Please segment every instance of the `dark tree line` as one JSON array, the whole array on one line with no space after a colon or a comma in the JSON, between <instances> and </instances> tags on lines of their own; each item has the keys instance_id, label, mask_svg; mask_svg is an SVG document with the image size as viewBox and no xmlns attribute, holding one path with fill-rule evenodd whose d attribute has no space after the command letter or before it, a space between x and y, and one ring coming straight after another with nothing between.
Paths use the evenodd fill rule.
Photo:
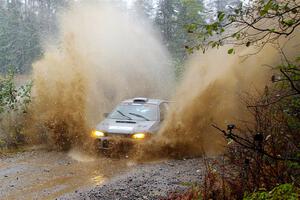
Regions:
<instances>
[{"instance_id":1,"label":"dark tree line","mask_svg":"<svg viewBox=\"0 0 300 200\"><path fill-rule=\"evenodd\" d=\"M0 72L5 73L11 68L14 68L17 72L21 73L30 71L32 62L41 56L43 52L42 51L41 37L54 34L57 32L56 21L56 14L59 9L67 5L67 0L0 0Z\"/></svg>"},{"instance_id":2,"label":"dark tree line","mask_svg":"<svg viewBox=\"0 0 300 200\"><path fill-rule=\"evenodd\" d=\"M8 69L13 68L19 73L29 72L31 68L31 64L43 54L42 43L44 38L54 38L58 31L57 22L57 14L62 8L66 8L74 0L0 0L0 73L6 73ZM215 0L211 0L209 4L204 4L204 0L161 0L157 1L151 0L136 0L134 3L134 9L138 10L151 20L161 33L164 43L170 52L173 58L176 67L180 70L183 62L188 54L186 44L193 40L187 29L187 24L206 24L211 15L210 11L215 12L220 11L227 12L232 5L236 5L241 0L227 0L223 1ZM123 5L126 0L120 0L118 4Z\"/></svg>"},{"instance_id":3,"label":"dark tree line","mask_svg":"<svg viewBox=\"0 0 300 200\"><path fill-rule=\"evenodd\" d=\"M242 2L239 0L210 0L206 5L204 0L161 0L157 1L147 0L136 0L135 5L136 9L143 12L145 16L152 20L153 24L160 30L164 43L168 49L172 56L174 63L176 74L180 75L183 70L182 64L190 53L188 46L192 46L196 45L194 38L195 37L188 32L189 25L194 24L200 24L204 25L214 20L214 14L221 11L226 13L230 12L232 7L236 7Z\"/></svg>"}]
</instances>

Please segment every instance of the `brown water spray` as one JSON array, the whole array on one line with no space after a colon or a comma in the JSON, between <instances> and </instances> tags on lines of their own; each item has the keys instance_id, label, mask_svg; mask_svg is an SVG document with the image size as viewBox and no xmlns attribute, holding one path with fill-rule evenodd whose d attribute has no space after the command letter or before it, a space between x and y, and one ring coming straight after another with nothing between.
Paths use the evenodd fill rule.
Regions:
<instances>
[{"instance_id":1,"label":"brown water spray","mask_svg":"<svg viewBox=\"0 0 300 200\"><path fill-rule=\"evenodd\" d=\"M124 99L136 96L166 98L172 93L173 75L168 55L155 33L146 22L141 23L132 19L127 15L113 8L96 4L77 4L61 15L59 45L47 46L43 59L34 64L34 103L33 108L35 130L40 134L45 132L49 143L61 148L76 144L83 145L89 138L88 132L95 124L101 120L101 113L110 111L118 102ZM277 50L271 46L266 46L263 50L245 60L243 56L255 52L254 48L237 49L234 55L227 55L227 47L209 51L204 55L197 53L191 56L186 65L186 72L173 98L174 102L167 118L159 134L142 148L142 158L158 158L164 156L175 156L200 155L204 153L217 154L222 152L226 143L222 136L211 127L212 122L224 128L229 123L241 120L249 120L245 110L245 106L241 104L240 97L242 93L262 90L268 82L270 69L264 66L280 64L280 57ZM298 52L298 47L286 47L290 51ZM297 37L292 40L297 41Z\"/></svg>"},{"instance_id":2,"label":"brown water spray","mask_svg":"<svg viewBox=\"0 0 300 200\"><path fill-rule=\"evenodd\" d=\"M222 135L210 125L215 124L226 130L227 124L234 123L238 125L245 121L252 121L246 107L242 102L242 96L246 93L253 96L257 95L264 90L265 86L271 83L270 78L272 71L269 66L275 67L281 63L281 57L276 46L267 45L264 49L258 52L256 48L236 48L236 54L230 55L226 52L230 47L226 46L219 49L209 50L206 54L198 53L193 54L186 65L187 70L181 82L173 99L174 102L162 128L156 137L142 148L142 159L149 159L165 157L172 157L195 156L206 154L211 155L216 155L222 153L226 145L226 141ZM297 38L293 38L284 49L288 55L292 58L299 49L299 45L295 46L297 43ZM253 54L255 54L247 58L245 56ZM288 40L283 39L282 44Z\"/></svg>"},{"instance_id":3,"label":"brown water spray","mask_svg":"<svg viewBox=\"0 0 300 200\"><path fill-rule=\"evenodd\" d=\"M146 21L133 19L127 14L111 6L97 4L75 3L71 8L63 13L60 18L60 36L58 44L47 45L43 58L34 64L33 69L34 86L33 91L34 100L32 105L34 116L32 121L37 135L44 135L48 143L62 149L67 149L74 145L81 146L86 143L90 146L89 139L89 132L102 118L102 114L109 111L123 99L139 96L162 98L167 98L172 91L173 81L174 76L170 64L168 53L161 43L159 38Z\"/></svg>"}]
</instances>

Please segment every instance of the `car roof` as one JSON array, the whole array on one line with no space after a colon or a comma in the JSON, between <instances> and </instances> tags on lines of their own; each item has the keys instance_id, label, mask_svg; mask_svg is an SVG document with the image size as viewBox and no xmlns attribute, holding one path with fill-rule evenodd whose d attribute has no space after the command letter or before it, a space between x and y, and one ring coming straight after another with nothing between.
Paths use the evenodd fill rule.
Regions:
<instances>
[{"instance_id":1,"label":"car roof","mask_svg":"<svg viewBox=\"0 0 300 200\"><path fill-rule=\"evenodd\" d=\"M159 105L164 102L168 102L168 101L160 99L154 99L142 97L135 97L137 98L128 99L121 102L124 103L131 103L144 104L144 103L148 104L152 104Z\"/></svg>"}]
</instances>

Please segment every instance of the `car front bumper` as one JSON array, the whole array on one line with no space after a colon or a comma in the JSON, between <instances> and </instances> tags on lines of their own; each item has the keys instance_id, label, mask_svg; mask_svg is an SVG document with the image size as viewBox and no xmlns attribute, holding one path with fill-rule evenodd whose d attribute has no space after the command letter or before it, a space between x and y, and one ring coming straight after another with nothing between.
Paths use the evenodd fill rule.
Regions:
<instances>
[{"instance_id":1,"label":"car front bumper","mask_svg":"<svg viewBox=\"0 0 300 200\"><path fill-rule=\"evenodd\" d=\"M97 138L95 142L96 144L96 148L101 149L112 149L117 147L125 149L132 147L132 146L141 142L143 141L141 140L137 140L129 138L124 137L103 137L101 138Z\"/></svg>"}]
</instances>

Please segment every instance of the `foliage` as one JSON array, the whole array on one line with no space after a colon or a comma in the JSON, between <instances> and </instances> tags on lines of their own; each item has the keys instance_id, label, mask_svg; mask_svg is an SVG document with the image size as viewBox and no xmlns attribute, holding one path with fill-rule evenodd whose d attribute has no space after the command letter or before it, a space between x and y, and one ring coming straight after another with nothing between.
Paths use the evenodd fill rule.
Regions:
<instances>
[{"instance_id":1,"label":"foliage","mask_svg":"<svg viewBox=\"0 0 300 200\"><path fill-rule=\"evenodd\" d=\"M202 0L182 0L178 1L168 0L160 0L158 4L156 15L154 20L156 25L160 28L164 41L169 50L173 56L173 58L178 59L179 62L183 62L187 54L185 46L189 39L190 35L185 31L187 24L203 23L204 21L202 14L204 7Z\"/></svg>"},{"instance_id":2,"label":"foliage","mask_svg":"<svg viewBox=\"0 0 300 200\"><path fill-rule=\"evenodd\" d=\"M300 194L299 188L296 187L292 184L282 184L278 186L277 186L273 189L270 191L261 191L255 192L245 197L244 200L280 200L282 199L295 200L299 199L299 192Z\"/></svg>"},{"instance_id":3,"label":"foliage","mask_svg":"<svg viewBox=\"0 0 300 200\"><path fill-rule=\"evenodd\" d=\"M201 50L205 52L207 48L217 48L222 45L231 44L235 47L256 45L260 51L267 43L276 43L279 47L283 60L282 64L278 66L271 66L275 73L272 79L274 85L265 87L265 92L256 96L246 94L243 100L253 118L249 123L245 122L239 125L238 129L229 128L227 132L219 129L229 141L226 156L228 162L220 167L231 168L227 173L234 172L230 176L219 179L224 183L220 191L224 191L222 199L241 199L240 194L258 191L262 188L271 192L258 192L248 196L248 200L260 198L265 199L284 199L284 195L291 195L292 200L298 188L291 190L290 186L297 188L300 184L299 168L300 164L300 141L299 137L300 125L300 72L299 59L293 60L288 59L278 42L282 36L287 40L293 36L300 23L300 1L254 0L246 4L231 8L231 11L218 11L215 20L208 24L190 24L187 28L187 32L194 36L194 44L188 44L188 51ZM213 194L217 187L209 187L205 193ZM227 54L235 54L235 48L229 48ZM209 181L215 182L217 176L209 176Z\"/></svg>"},{"instance_id":4,"label":"foliage","mask_svg":"<svg viewBox=\"0 0 300 200\"><path fill-rule=\"evenodd\" d=\"M154 4L153 0L138 0L140 1L135 1L135 5L134 3L135 9L137 9L137 13L140 14L142 11L142 15L143 13L147 18L152 19L154 14L153 15L154 9Z\"/></svg>"},{"instance_id":5,"label":"foliage","mask_svg":"<svg viewBox=\"0 0 300 200\"><path fill-rule=\"evenodd\" d=\"M6 146L8 147L15 146L21 142L24 142L24 127L25 127L27 111L31 101L31 94L32 82L24 84L19 87L15 86L15 75L14 71L10 70L7 75L0 78L0 123L1 127L0 132L0 147Z\"/></svg>"},{"instance_id":6,"label":"foliage","mask_svg":"<svg viewBox=\"0 0 300 200\"><path fill-rule=\"evenodd\" d=\"M31 64L42 55L41 38L49 35L53 36L57 32L56 21L56 13L61 7L66 6L67 0L52 0L46 1L30 0L24 1L20 0L8 1L4 1L0 0L0 72L6 73L12 65L17 73L21 73L30 71Z\"/></svg>"},{"instance_id":7,"label":"foliage","mask_svg":"<svg viewBox=\"0 0 300 200\"><path fill-rule=\"evenodd\" d=\"M241 184L233 178L235 175L230 173L229 169L220 163L220 161L225 162L221 160L209 159L204 156L203 161L205 166L205 170L202 184L194 184L190 183L190 184L187 183L184 185L191 188L184 193L178 194L175 192L170 193L167 200L180 200L184 199L187 200L204 199L202 200L219 199L229 200L232 199L241 199L243 195L241 188L242 188ZM226 175L224 174L226 170Z\"/></svg>"},{"instance_id":8,"label":"foliage","mask_svg":"<svg viewBox=\"0 0 300 200\"><path fill-rule=\"evenodd\" d=\"M15 74L11 69L6 76L0 78L0 114L5 113L9 113L15 111L23 112L23 113L27 111L28 105L31 101L31 90L32 84L31 82L20 86L21 87L17 88L14 82L15 76Z\"/></svg>"},{"instance_id":9,"label":"foliage","mask_svg":"<svg viewBox=\"0 0 300 200\"><path fill-rule=\"evenodd\" d=\"M211 14L207 10L228 12L229 5L238 5L241 0L214 0L207 4L206 6L203 0L180 0L176 1L172 0L161 0L157 1L157 7L153 0L148 1L144 0L135 1L135 7L142 12L159 28L164 42L171 54L175 68L176 74L179 78L184 70L183 64L188 55L193 50L188 46L195 46L198 44L194 39L194 35L190 33L198 29L197 25L201 24L205 25ZM197 40L201 40L204 35L200 34L200 29L196 38Z\"/></svg>"},{"instance_id":10,"label":"foliage","mask_svg":"<svg viewBox=\"0 0 300 200\"><path fill-rule=\"evenodd\" d=\"M232 8L235 8L239 6L242 1L240 0L210 0L208 3L209 9L214 10L215 10L214 14L215 13L221 12L228 13L232 12Z\"/></svg>"},{"instance_id":11,"label":"foliage","mask_svg":"<svg viewBox=\"0 0 300 200\"><path fill-rule=\"evenodd\" d=\"M35 17L33 16L30 17L30 21L27 19L23 21L20 20L21 14L16 7L9 7L7 10L2 8L0 12L1 17L0 26L0 35L1 33L0 42L0 59L1 73L6 72L9 68L9 66L15 66L18 71L21 72L28 71L31 64L41 53L41 48L39 43L38 28Z\"/></svg>"},{"instance_id":12,"label":"foliage","mask_svg":"<svg viewBox=\"0 0 300 200\"><path fill-rule=\"evenodd\" d=\"M247 3L241 4L236 7L232 7L230 12L219 11L216 16L216 20L209 24L195 24L193 29L188 30L194 37L199 42L195 45L189 45L190 51L197 49L201 49L204 51L209 47L218 47L227 44L231 44L241 46L247 46L254 45L262 47L267 43L275 42L281 37L288 37L295 31L300 24L300 2L293 0L288 1L274 0L263 1L261 0L251 0ZM202 40L198 40L200 36Z\"/></svg>"},{"instance_id":13,"label":"foliage","mask_svg":"<svg viewBox=\"0 0 300 200\"><path fill-rule=\"evenodd\" d=\"M268 191L262 189L262 191L254 192L245 196L242 200L295 200L299 199L300 190L292 184L282 184L275 187L272 190ZM205 199L203 200L210 199L233 199L233 197L226 197L222 196L222 191L218 191L218 193L214 193L214 195L210 194L209 196L206 196L205 191L198 186L194 186L186 192L181 194L174 193L174 192L169 194L169 196L164 200L198 200Z\"/></svg>"},{"instance_id":14,"label":"foliage","mask_svg":"<svg viewBox=\"0 0 300 200\"><path fill-rule=\"evenodd\" d=\"M202 194L200 189L198 189L200 188L196 186L194 187L193 187L187 191L183 193L179 193L173 192L169 194L167 198L163 198L160 200L202 200Z\"/></svg>"},{"instance_id":15,"label":"foliage","mask_svg":"<svg viewBox=\"0 0 300 200\"><path fill-rule=\"evenodd\" d=\"M262 192L253 194L250 199L264 198L265 199L275 199L276 195L280 199L281 192L289 187L284 183L292 183L295 187L299 187L300 183L300 178L299 174L300 166L300 141L299 137L300 123L300 118L299 79L298 75L299 65L297 60L293 62L288 61L277 67L278 73L272 79L274 83L271 87L266 86L265 91L257 96L246 94L243 100L253 118L250 123L246 122L240 124L238 128L228 127L228 131L221 130L225 137L231 141L228 145L228 150L226 154L228 161L227 166L235 166L233 175L225 180L231 187L225 191L231 191L230 197L247 192L257 191L263 188L272 192ZM279 184L283 186L273 190L271 190ZM242 188L232 185L237 182ZM239 189L233 192L232 188Z\"/></svg>"}]
</instances>

